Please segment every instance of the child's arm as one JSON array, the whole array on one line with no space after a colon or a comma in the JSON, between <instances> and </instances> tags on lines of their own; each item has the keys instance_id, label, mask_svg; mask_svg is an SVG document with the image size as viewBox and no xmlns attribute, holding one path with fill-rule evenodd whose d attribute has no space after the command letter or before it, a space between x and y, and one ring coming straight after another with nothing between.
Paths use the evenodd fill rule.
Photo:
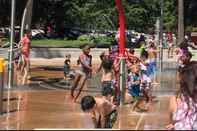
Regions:
<instances>
[{"instance_id":1,"label":"child's arm","mask_svg":"<svg viewBox=\"0 0 197 131\"><path fill-rule=\"evenodd\" d=\"M96 72L96 73L100 72L100 71L102 68L102 62Z\"/></svg>"},{"instance_id":2,"label":"child's arm","mask_svg":"<svg viewBox=\"0 0 197 131\"><path fill-rule=\"evenodd\" d=\"M91 118L93 122L95 128L97 128L98 124L95 113L94 111L92 114L91 112Z\"/></svg>"},{"instance_id":3,"label":"child's arm","mask_svg":"<svg viewBox=\"0 0 197 131\"><path fill-rule=\"evenodd\" d=\"M107 122L107 117L105 116L109 115L106 113L110 111L108 110L112 110L116 109L116 106L113 104L109 102L105 102L107 103L104 103L102 109L100 110L101 118L101 128L105 128L105 126Z\"/></svg>"},{"instance_id":4,"label":"child's arm","mask_svg":"<svg viewBox=\"0 0 197 131\"><path fill-rule=\"evenodd\" d=\"M168 117L169 121L170 124L169 124L165 127L169 130L174 128L174 124L172 116L173 112L175 112L177 103L176 102L176 97L174 96L170 98L169 109L169 113L168 111L169 115Z\"/></svg>"}]
</instances>

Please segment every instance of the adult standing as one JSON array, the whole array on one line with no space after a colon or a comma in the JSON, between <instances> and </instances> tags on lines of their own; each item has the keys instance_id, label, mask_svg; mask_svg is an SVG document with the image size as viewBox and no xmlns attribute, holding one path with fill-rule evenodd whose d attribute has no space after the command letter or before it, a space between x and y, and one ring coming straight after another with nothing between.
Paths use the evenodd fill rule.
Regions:
<instances>
[{"instance_id":1,"label":"adult standing","mask_svg":"<svg viewBox=\"0 0 197 131\"><path fill-rule=\"evenodd\" d=\"M25 35L24 36L21 40L20 42L21 46L22 63L21 70L21 74L23 75L22 80L22 85L25 85L27 82L29 76L30 70L30 51L31 43L30 39L31 35L31 31L25 31Z\"/></svg>"}]
</instances>

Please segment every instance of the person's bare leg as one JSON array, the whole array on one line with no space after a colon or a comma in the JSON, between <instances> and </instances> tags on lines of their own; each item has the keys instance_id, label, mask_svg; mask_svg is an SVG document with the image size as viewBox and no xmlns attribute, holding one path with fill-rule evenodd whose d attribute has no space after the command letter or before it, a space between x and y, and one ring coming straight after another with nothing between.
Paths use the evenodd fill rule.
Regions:
<instances>
[{"instance_id":1,"label":"person's bare leg","mask_svg":"<svg viewBox=\"0 0 197 131\"><path fill-rule=\"evenodd\" d=\"M24 61L25 65L24 63L25 67L24 68L24 73L22 81L22 85L24 85L28 83L29 81L28 82L29 77L28 79L29 75L30 65L30 63L28 58L24 59Z\"/></svg>"},{"instance_id":2,"label":"person's bare leg","mask_svg":"<svg viewBox=\"0 0 197 131\"><path fill-rule=\"evenodd\" d=\"M20 71L21 74L23 74L26 64L26 62L24 56L22 56L22 63Z\"/></svg>"},{"instance_id":3,"label":"person's bare leg","mask_svg":"<svg viewBox=\"0 0 197 131\"><path fill-rule=\"evenodd\" d=\"M132 107L132 111L135 111L136 108L141 108L139 106L142 101L142 99L139 95L136 99L135 97L135 102L134 102Z\"/></svg>"},{"instance_id":4,"label":"person's bare leg","mask_svg":"<svg viewBox=\"0 0 197 131\"><path fill-rule=\"evenodd\" d=\"M70 94L73 99L74 97L74 92L76 88L77 87L79 82L81 78L81 75L80 74L76 74L75 81L74 79L73 86L71 88L71 94Z\"/></svg>"},{"instance_id":5,"label":"person's bare leg","mask_svg":"<svg viewBox=\"0 0 197 131\"><path fill-rule=\"evenodd\" d=\"M28 73L27 68L24 68L24 74L22 80L22 85L25 85L27 80L27 77Z\"/></svg>"},{"instance_id":6,"label":"person's bare leg","mask_svg":"<svg viewBox=\"0 0 197 131\"><path fill-rule=\"evenodd\" d=\"M170 46L168 49L168 58L170 58Z\"/></svg>"},{"instance_id":7,"label":"person's bare leg","mask_svg":"<svg viewBox=\"0 0 197 131\"><path fill-rule=\"evenodd\" d=\"M173 59L173 55L174 49L172 46L171 51L171 56Z\"/></svg>"},{"instance_id":8,"label":"person's bare leg","mask_svg":"<svg viewBox=\"0 0 197 131\"><path fill-rule=\"evenodd\" d=\"M30 82L30 77L31 79L30 72L30 61L28 57L27 64L27 84L31 83Z\"/></svg>"},{"instance_id":9,"label":"person's bare leg","mask_svg":"<svg viewBox=\"0 0 197 131\"><path fill-rule=\"evenodd\" d=\"M83 77L82 78L82 82L81 87L80 87L78 92L76 96L75 97L74 102L76 102L78 97L79 97L80 94L87 80L87 76Z\"/></svg>"}]
</instances>

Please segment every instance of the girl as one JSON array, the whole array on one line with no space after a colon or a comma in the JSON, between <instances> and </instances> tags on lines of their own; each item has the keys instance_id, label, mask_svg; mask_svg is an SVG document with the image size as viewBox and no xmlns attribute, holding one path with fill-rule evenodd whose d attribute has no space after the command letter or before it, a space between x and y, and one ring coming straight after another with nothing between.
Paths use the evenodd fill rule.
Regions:
<instances>
[{"instance_id":1,"label":"girl","mask_svg":"<svg viewBox=\"0 0 197 131\"><path fill-rule=\"evenodd\" d=\"M74 101L75 103L82 90L87 80L87 79L91 77L92 69L92 56L88 53L90 53L90 47L89 45L85 45L82 50L83 51L81 55L80 54L79 59L78 61L80 65L79 70L76 71L76 75L73 86L71 88L71 98L75 100ZM81 86L80 84L79 90L76 96L74 96L74 92L78 85L80 81L82 81Z\"/></svg>"},{"instance_id":2,"label":"girl","mask_svg":"<svg viewBox=\"0 0 197 131\"><path fill-rule=\"evenodd\" d=\"M197 75L194 74L197 74L196 67L197 69L197 63L195 62L191 62L184 67L178 69L178 81L180 85L179 87L180 87L179 91L176 96L171 97L170 101L169 110L171 122L172 123L167 126L167 129L184 130L197 130L197 86Z\"/></svg>"}]
</instances>

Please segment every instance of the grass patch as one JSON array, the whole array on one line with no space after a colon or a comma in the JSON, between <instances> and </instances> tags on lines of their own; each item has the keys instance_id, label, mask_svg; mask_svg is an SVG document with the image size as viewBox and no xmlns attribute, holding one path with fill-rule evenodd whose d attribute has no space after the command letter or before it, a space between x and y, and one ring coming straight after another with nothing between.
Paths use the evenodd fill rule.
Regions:
<instances>
[{"instance_id":1,"label":"grass patch","mask_svg":"<svg viewBox=\"0 0 197 131\"><path fill-rule=\"evenodd\" d=\"M67 47L72 48L77 48L84 44L88 43L90 44L94 44L88 41L71 40L54 40L46 39L44 40L33 40L31 41L32 47L64 47L65 49L65 47L69 48Z\"/></svg>"}]
</instances>

